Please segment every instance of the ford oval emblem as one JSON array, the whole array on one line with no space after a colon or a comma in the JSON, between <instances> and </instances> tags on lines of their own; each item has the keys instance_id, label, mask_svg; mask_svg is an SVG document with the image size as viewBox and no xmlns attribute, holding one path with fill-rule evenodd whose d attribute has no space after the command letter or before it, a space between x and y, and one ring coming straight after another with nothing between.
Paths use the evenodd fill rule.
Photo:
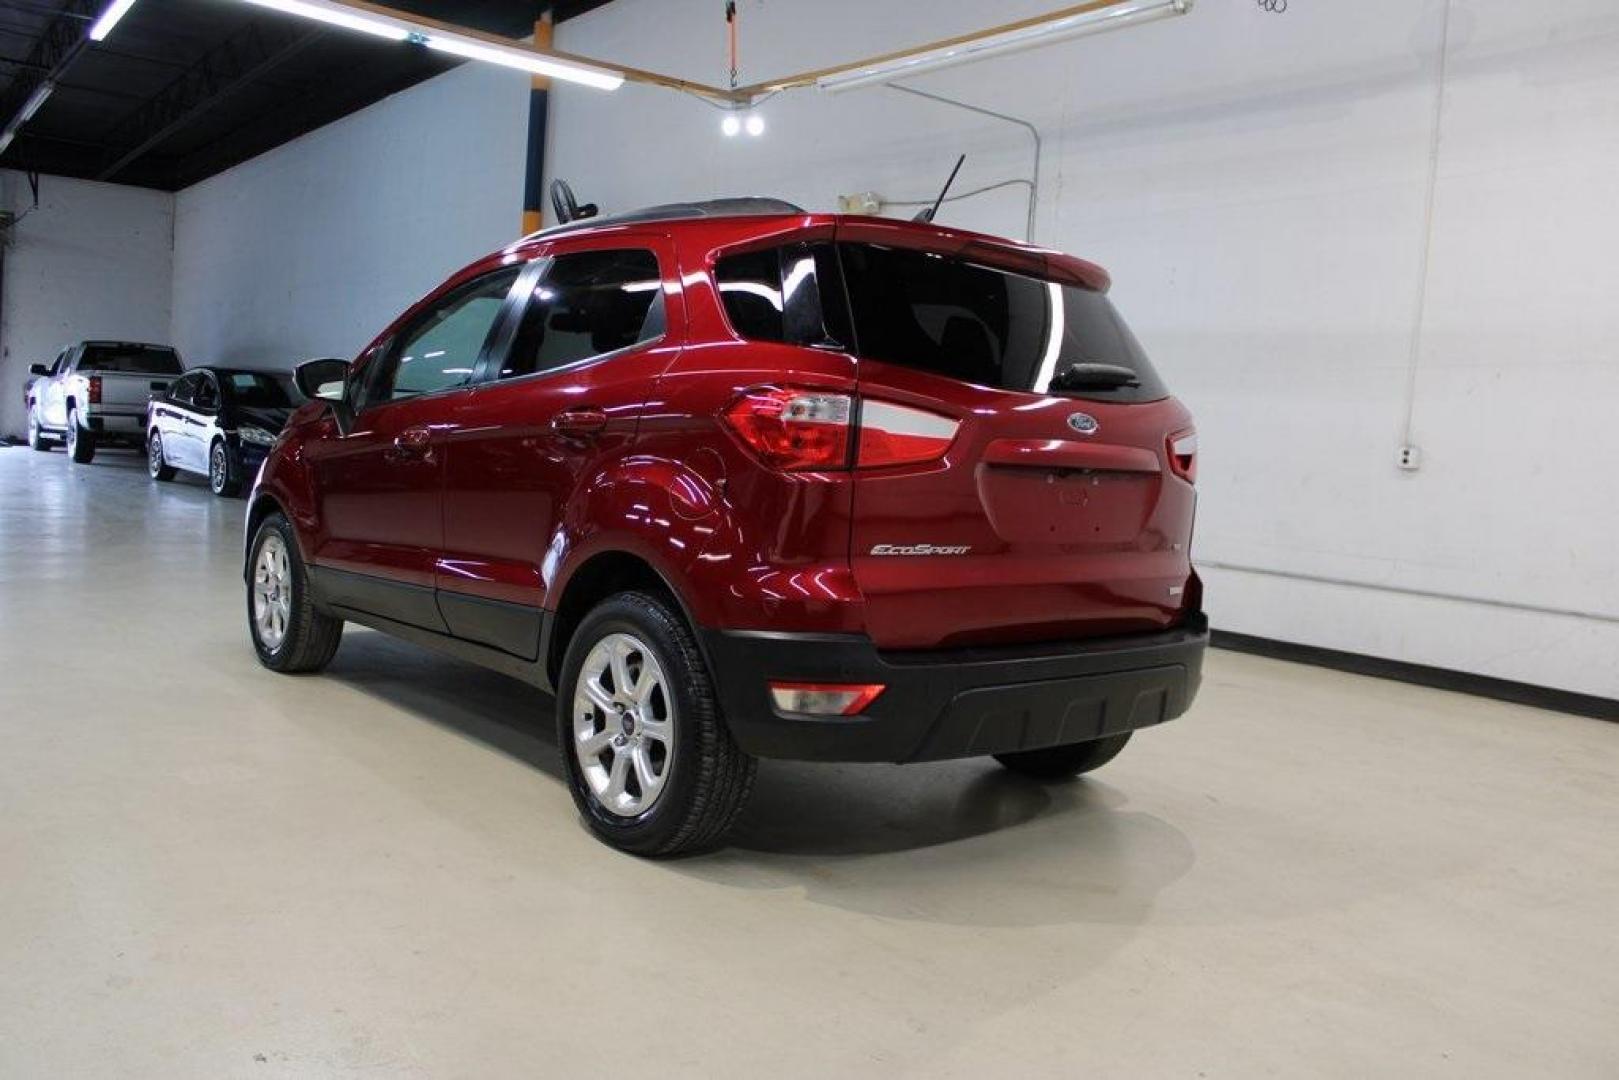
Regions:
<instances>
[{"instance_id":1,"label":"ford oval emblem","mask_svg":"<svg viewBox=\"0 0 1619 1080\"><path fill-rule=\"evenodd\" d=\"M1067 419L1068 426L1076 432L1083 435L1095 434L1099 428L1099 422L1092 416L1081 411L1070 415Z\"/></svg>"}]
</instances>

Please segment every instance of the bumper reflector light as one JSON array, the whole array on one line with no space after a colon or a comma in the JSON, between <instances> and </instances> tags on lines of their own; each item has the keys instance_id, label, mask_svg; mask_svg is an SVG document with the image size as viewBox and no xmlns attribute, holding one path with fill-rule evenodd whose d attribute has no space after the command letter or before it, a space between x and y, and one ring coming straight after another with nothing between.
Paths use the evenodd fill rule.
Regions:
<instances>
[{"instance_id":1,"label":"bumper reflector light","mask_svg":"<svg viewBox=\"0 0 1619 1080\"><path fill-rule=\"evenodd\" d=\"M769 685L774 705L778 712L786 713L831 716L858 716L885 690L884 684L836 684L781 682L771 681Z\"/></svg>"}]
</instances>

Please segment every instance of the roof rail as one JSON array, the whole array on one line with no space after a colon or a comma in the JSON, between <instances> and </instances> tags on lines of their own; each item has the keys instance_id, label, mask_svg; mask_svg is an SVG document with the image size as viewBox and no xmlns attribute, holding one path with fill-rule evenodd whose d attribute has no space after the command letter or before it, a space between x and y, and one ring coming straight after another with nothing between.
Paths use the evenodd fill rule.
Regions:
<instances>
[{"instance_id":1,"label":"roof rail","mask_svg":"<svg viewBox=\"0 0 1619 1080\"><path fill-rule=\"evenodd\" d=\"M804 209L784 200L767 197L735 197L701 201L664 204L601 217L591 217L543 229L524 237L523 241L549 237L595 227L649 222L709 218L749 216L795 215L807 213Z\"/></svg>"}]
</instances>

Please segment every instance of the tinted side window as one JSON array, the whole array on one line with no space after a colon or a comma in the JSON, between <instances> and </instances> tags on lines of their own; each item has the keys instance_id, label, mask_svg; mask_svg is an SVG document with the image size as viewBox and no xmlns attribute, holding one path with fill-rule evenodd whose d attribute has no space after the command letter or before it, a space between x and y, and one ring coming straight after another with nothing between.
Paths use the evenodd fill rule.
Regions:
<instances>
[{"instance_id":1,"label":"tinted side window","mask_svg":"<svg viewBox=\"0 0 1619 1080\"><path fill-rule=\"evenodd\" d=\"M782 296L782 280L779 249L767 249L720 258L716 263L715 276L727 317L738 336L755 341L786 342L786 335Z\"/></svg>"},{"instance_id":2,"label":"tinted side window","mask_svg":"<svg viewBox=\"0 0 1619 1080\"><path fill-rule=\"evenodd\" d=\"M193 394L198 376L193 373L182 377L171 384L168 394L169 400L174 404L187 407L191 407Z\"/></svg>"},{"instance_id":3,"label":"tinted side window","mask_svg":"<svg viewBox=\"0 0 1619 1080\"><path fill-rule=\"evenodd\" d=\"M470 382L483 349L496 323L505 300L520 271L515 266L475 280L444 299L402 332L399 343L371 398L373 402L397 400L454 388Z\"/></svg>"},{"instance_id":4,"label":"tinted side window","mask_svg":"<svg viewBox=\"0 0 1619 1080\"><path fill-rule=\"evenodd\" d=\"M1060 285L985 266L913 250L858 244L840 245L859 356L918 369L989 387L1045 393L1054 376L1074 364L1100 364L1126 368L1136 376L1134 385L1085 391L1077 396L1128 401L1156 400L1168 394L1145 354L1105 294L1078 287Z\"/></svg>"},{"instance_id":5,"label":"tinted side window","mask_svg":"<svg viewBox=\"0 0 1619 1080\"><path fill-rule=\"evenodd\" d=\"M499 378L506 379L552 370L661 337L665 327L664 299L656 256L645 249L586 251L555 257L528 299L521 324L499 372Z\"/></svg>"},{"instance_id":6,"label":"tinted side window","mask_svg":"<svg viewBox=\"0 0 1619 1080\"><path fill-rule=\"evenodd\" d=\"M831 245L802 243L727 256L716 261L715 278L727 316L737 335L748 340L814 346L846 344L847 333L838 324L842 305L834 251Z\"/></svg>"},{"instance_id":7,"label":"tinted side window","mask_svg":"<svg viewBox=\"0 0 1619 1080\"><path fill-rule=\"evenodd\" d=\"M203 410L217 410L219 403L219 397L217 388L212 377L206 374L195 375L196 381L193 394L193 401L196 408Z\"/></svg>"}]
</instances>

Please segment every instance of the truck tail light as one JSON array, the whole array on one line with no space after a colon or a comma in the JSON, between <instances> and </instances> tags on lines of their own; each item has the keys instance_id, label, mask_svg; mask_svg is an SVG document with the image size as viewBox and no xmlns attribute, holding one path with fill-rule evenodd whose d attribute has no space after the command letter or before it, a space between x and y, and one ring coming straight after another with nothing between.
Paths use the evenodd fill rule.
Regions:
<instances>
[{"instance_id":1,"label":"truck tail light","mask_svg":"<svg viewBox=\"0 0 1619 1080\"><path fill-rule=\"evenodd\" d=\"M1190 483L1195 483L1196 473L1198 441L1195 430L1186 430L1171 435L1167 441L1169 460L1172 470Z\"/></svg>"},{"instance_id":2,"label":"truck tail light","mask_svg":"<svg viewBox=\"0 0 1619 1080\"><path fill-rule=\"evenodd\" d=\"M787 471L842 468L847 464L853 399L849 394L793 387L762 387L747 392L726 411L725 420L742 441L767 463Z\"/></svg>"},{"instance_id":3,"label":"truck tail light","mask_svg":"<svg viewBox=\"0 0 1619 1080\"><path fill-rule=\"evenodd\" d=\"M867 399L862 404L856 466L868 468L926 462L940 458L947 452L959 428L958 421L928 411L884 401Z\"/></svg>"},{"instance_id":4,"label":"truck tail light","mask_svg":"<svg viewBox=\"0 0 1619 1080\"><path fill-rule=\"evenodd\" d=\"M102 400L102 377L93 375L88 377L88 402L91 404L100 404Z\"/></svg>"},{"instance_id":5,"label":"truck tail light","mask_svg":"<svg viewBox=\"0 0 1619 1080\"><path fill-rule=\"evenodd\" d=\"M885 689L884 684L835 684L784 682L770 681L769 686L774 706L778 712L798 714L853 717L863 712Z\"/></svg>"}]
</instances>

